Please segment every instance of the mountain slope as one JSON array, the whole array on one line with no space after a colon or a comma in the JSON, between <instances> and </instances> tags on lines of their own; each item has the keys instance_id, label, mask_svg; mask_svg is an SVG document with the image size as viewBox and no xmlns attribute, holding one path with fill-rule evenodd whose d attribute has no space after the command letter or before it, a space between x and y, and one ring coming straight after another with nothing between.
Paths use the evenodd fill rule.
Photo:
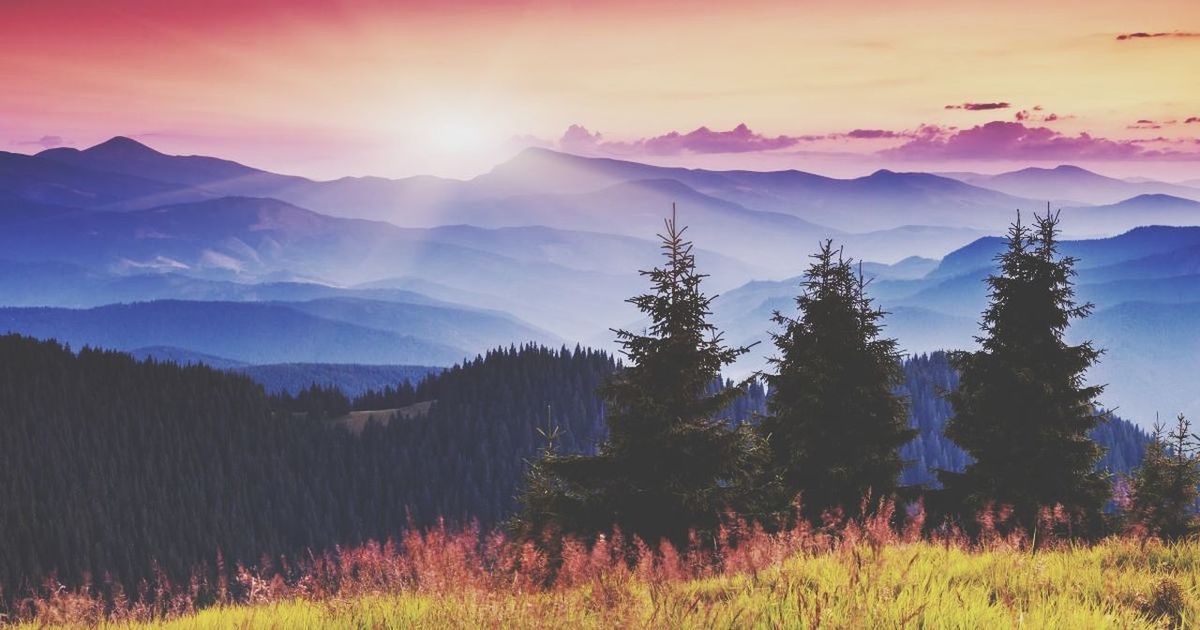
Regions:
<instances>
[{"instance_id":1,"label":"mountain slope","mask_svg":"<svg viewBox=\"0 0 1200 630\"><path fill-rule=\"evenodd\" d=\"M100 171L134 176L166 183L203 188L219 195L255 194L262 191L277 190L309 181L303 178L279 175L245 166L229 160L203 156L176 156L164 154L129 138L119 136L84 150L62 147L45 150L35 156L40 159Z\"/></svg>"},{"instance_id":2,"label":"mountain slope","mask_svg":"<svg viewBox=\"0 0 1200 630\"><path fill-rule=\"evenodd\" d=\"M862 178L838 179L793 170L768 172L742 171L716 171L655 166L607 158L582 157L543 149L527 149L516 157L468 183L474 195L482 197L544 193L563 194L597 190L634 181L673 180L705 195L729 201L750 209L788 214L840 230L855 231L880 230L915 224L984 228L1002 226L1014 209L1031 202L948 178L922 173L899 173L883 170Z\"/></svg>"},{"instance_id":3,"label":"mountain slope","mask_svg":"<svg viewBox=\"0 0 1200 630\"><path fill-rule=\"evenodd\" d=\"M443 343L314 316L283 305L250 303L160 301L125 305L114 305L82 310L46 308L0 308L0 331L14 332L45 339L53 338L77 348L86 345L129 350L158 346L168 346L242 362L258 364L288 362L421 364L426 365L449 365L473 353Z\"/></svg>"},{"instance_id":4,"label":"mountain slope","mask_svg":"<svg viewBox=\"0 0 1200 630\"><path fill-rule=\"evenodd\" d=\"M591 334L615 321L605 314L627 311L622 302L639 283L635 267L619 275L572 269L530 256L524 261L432 239L430 231L405 229L386 223L328 217L277 200L231 197L190 204L175 205L134 212L96 212L20 225L20 229L0 230L0 250L18 262L56 260L91 269L128 274L162 270L213 280L260 282L281 278L318 280L349 286L397 276L428 279L464 292L491 296L495 302L475 305L500 308L565 336ZM648 256L655 250L653 242L642 241ZM517 233L496 233L497 241Z\"/></svg>"},{"instance_id":5,"label":"mountain slope","mask_svg":"<svg viewBox=\"0 0 1200 630\"><path fill-rule=\"evenodd\" d=\"M215 196L184 186L157 181L139 176L101 171L20 154L0 152L0 194L5 198L50 205L84 208L111 208L115 209L140 208L198 200Z\"/></svg>"},{"instance_id":6,"label":"mountain slope","mask_svg":"<svg viewBox=\"0 0 1200 630\"><path fill-rule=\"evenodd\" d=\"M1083 229L1099 233L1118 233L1141 226L1159 225L1174 226L1192 226L1200 224L1200 201L1163 194L1144 194L1112 204L1096 206L1063 208L1062 219L1076 231Z\"/></svg>"},{"instance_id":7,"label":"mountain slope","mask_svg":"<svg viewBox=\"0 0 1200 630\"><path fill-rule=\"evenodd\" d=\"M1166 194L1200 201L1200 189L1161 182L1135 182L1107 177L1079 167L1068 165L1061 165L1054 168L1044 168L1032 167L996 175L956 174L952 175L969 183L1020 197L1059 202L1079 202L1087 204L1111 204L1133 197L1146 194Z\"/></svg>"},{"instance_id":8,"label":"mountain slope","mask_svg":"<svg viewBox=\"0 0 1200 630\"><path fill-rule=\"evenodd\" d=\"M350 298L328 298L303 302L283 303L294 310L326 319L351 323L370 328L439 342L478 353L497 347L531 342L549 346L561 345L563 340L548 332L535 328L502 313L472 310L443 306L389 302Z\"/></svg>"}]
</instances>

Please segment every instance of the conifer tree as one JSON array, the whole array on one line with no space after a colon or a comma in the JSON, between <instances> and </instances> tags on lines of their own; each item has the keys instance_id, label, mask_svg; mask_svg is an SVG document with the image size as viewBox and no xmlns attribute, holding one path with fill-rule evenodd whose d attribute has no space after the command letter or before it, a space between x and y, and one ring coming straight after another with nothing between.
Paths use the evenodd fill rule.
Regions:
<instances>
[{"instance_id":1,"label":"conifer tree","mask_svg":"<svg viewBox=\"0 0 1200 630\"><path fill-rule=\"evenodd\" d=\"M876 498L892 494L903 466L898 449L917 434L908 427L906 401L893 392L903 379L895 340L881 336L881 319L885 313L874 306L865 291L866 283L851 261L825 240L807 272L802 292L796 299L798 314L795 318L776 312L772 320L784 330L772 335L779 356L769 360L775 372L764 375L771 393L767 414L758 427L768 441L772 470L788 501L800 493L803 515L814 520L826 510L840 508L853 515L868 494Z\"/></svg>"},{"instance_id":2,"label":"conifer tree","mask_svg":"<svg viewBox=\"0 0 1200 630\"><path fill-rule=\"evenodd\" d=\"M586 535L604 532L615 525L652 543L665 539L678 543L685 541L691 530L706 531L714 529L724 511L744 509L756 456L760 458L761 448L749 427L736 428L717 415L745 391L746 383L712 392L712 385L722 369L748 350L725 346L719 332L708 321L711 299L701 291L702 274L697 272L691 243L684 239L673 213L660 237L666 265L641 273L651 281L651 291L628 300L651 320L644 333L614 330L630 365L610 378L599 390L606 403L608 436L596 455L548 456L535 468L537 495L517 521L517 530L536 537L550 529Z\"/></svg>"},{"instance_id":3,"label":"conifer tree","mask_svg":"<svg viewBox=\"0 0 1200 630\"><path fill-rule=\"evenodd\" d=\"M1162 425L1157 425L1141 465L1132 478L1132 495L1131 516L1134 523L1145 528L1147 534L1168 539L1179 539L1197 531L1196 505L1200 492L1200 462L1197 458L1197 438L1191 433L1189 421L1180 413L1175 429L1165 435Z\"/></svg>"},{"instance_id":4,"label":"conifer tree","mask_svg":"<svg viewBox=\"0 0 1200 630\"><path fill-rule=\"evenodd\" d=\"M1049 213L1037 217L1033 231L1018 221L1009 228L1006 250L998 256L999 272L988 278L990 304L982 315L979 351L955 353L953 361L961 375L958 389L947 396L955 411L944 432L974 459L961 474L940 473L948 497L970 516L989 505L1012 507L1015 523L1028 529L1036 525L1038 510L1062 505L1076 519L1095 527L1110 490L1107 479L1095 469L1102 452L1088 433L1106 418L1096 412L1095 400L1103 386L1085 386L1084 375L1101 354L1089 341L1070 346L1063 337L1071 321L1089 315L1093 305L1075 302L1072 280L1076 259L1057 254L1058 217Z\"/></svg>"}]
</instances>

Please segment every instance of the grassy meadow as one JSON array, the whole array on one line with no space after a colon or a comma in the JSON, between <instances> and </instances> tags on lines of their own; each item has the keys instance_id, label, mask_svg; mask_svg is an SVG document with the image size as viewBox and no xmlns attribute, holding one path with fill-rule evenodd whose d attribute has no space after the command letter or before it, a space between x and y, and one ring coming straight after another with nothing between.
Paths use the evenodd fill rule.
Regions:
<instances>
[{"instance_id":1,"label":"grassy meadow","mask_svg":"<svg viewBox=\"0 0 1200 630\"><path fill-rule=\"evenodd\" d=\"M1200 625L1200 544L1145 542L1130 538L1114 538L1089 546L1064 543L1037 551L999 541L987 548L944 541L894 541L881 545L866 538L821 551L796 551L782 560L772 557L781 547L762 547L728 564L724 572L689 565L689 557L647 566L624 567L606 562L585 562L553 587L535 586L519 572L507 574L504 582L481 583L474 575L456 576L433 567L421 583L393 589L368 576L332 595L290 593L253 595L249 603L218 605L167 617L138 620L106 614L91 618L71 606L87 606L66 596L57 603L50 601L35 620L19 627L83 626L109 628L436 628L459 627L520 628L725 628L1185 628Z\"/></svg>"}]
</instances>

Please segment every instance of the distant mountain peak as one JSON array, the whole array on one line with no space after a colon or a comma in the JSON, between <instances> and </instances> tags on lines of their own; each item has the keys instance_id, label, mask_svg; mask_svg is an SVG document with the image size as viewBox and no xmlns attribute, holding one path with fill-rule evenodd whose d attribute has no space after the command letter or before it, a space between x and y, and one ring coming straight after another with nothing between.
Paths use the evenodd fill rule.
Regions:
<instances>
[{"instance_id":1,"label":"distant mountain peak","mask_svg":"<svg viewBox=\"0 0 1200 630\"><path fill-rule=\"evenodd\" d=\"M1159 204L1199 206L1200 202L1162 193L1148 193L1132 197L1121 202L1116 205L1132 205L1136 204L1140 205Z\"/></svg>"},{"instance_id":2,"label":"distant mountain peak","mask_svg":"<svg viewBox=\"0 0 1200 630\"><path fill-rule=\"evenodd\" d=\"M85 153L94 154L102 154L118 156L127 156L143 154L159 154L161 153L144 144L125 136L116 136L108 140L84 150Z\"/></svg>"},{"instance_id":3,"label":"distant mountain peak","mask_svg":"<svg viewBox=\"0 0 1200 630\"><path fill-rule=\"evenodd\" d=\"M548 160L586 160L587 156L582 156L545 147L535 146L530 146L522 149L511 158L507 163L518 163L533 160L539 161Z\"/></svg>"},{"instance_id":4,"label":"distant mountain peak","mask_svg":"<svg viewBox=\"0 0 1200 630\"><path fill-rule=\"evenodd\" d=\"M1052 168L1038 167L1029 167L992 176L992 179L1007 179L1027 177L1072 177L1099 180L1110 180L1107 177L1075 165L1063 164Z\"/></svg>"}]
</instances>

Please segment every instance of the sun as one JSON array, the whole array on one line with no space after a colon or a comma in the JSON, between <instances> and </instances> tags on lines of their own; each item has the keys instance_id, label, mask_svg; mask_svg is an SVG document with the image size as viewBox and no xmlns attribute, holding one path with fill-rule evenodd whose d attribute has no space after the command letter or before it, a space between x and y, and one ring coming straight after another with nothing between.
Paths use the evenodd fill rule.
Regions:
<instances>
[{"instance_id":1,"label":"sun","mask_svg":"<svg viewBox=\"0 0 1200 630\"><path fill-rule=\"evenodd\" d=\"M425 130L430 148L441 153L461 153L478 151L487 147L493 134L489 124L477 115L444 113L431 117Z\"/></svg>"}]
</instances>

